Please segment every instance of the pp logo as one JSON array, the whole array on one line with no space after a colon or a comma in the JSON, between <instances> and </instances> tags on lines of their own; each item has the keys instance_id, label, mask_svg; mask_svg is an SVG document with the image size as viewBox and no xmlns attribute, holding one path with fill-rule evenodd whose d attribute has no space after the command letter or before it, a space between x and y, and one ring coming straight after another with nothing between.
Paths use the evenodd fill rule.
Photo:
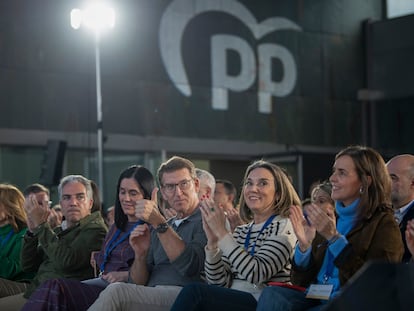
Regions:
<instances>
[{"instance_id":1,"label":"pp logo","mask_svg":"<svg viewBox=\"0 0 414 311\"><path fill-rule=\"evenodd\" d=\"M297 69L295 61L289 50L282 46L274 43L265 43L258 46L258 61L261 66L257 66L254 52L246 40L235 36L222 34L224 35L213 35L211 41L212 101L212 108L219 110L228 110L228 94L230 90L238 92L246 90L253 84L256 78L256 72L258 72L258 112L270 114L272 110L271 100L272 96L285 97L292 91L295 86L297 78ZM240 2L233 0L174 0L166 9L161 19L159 36L161 56L169 76L179 91L186 96L191 96L191 88L185 71L180 47L183 33L190 20L200 14L212 11L224 12L241 20L251 31L257 40L272 32L282 30L302 31L300 27L292 21L282 17L273 17L258 23L255 17ZM226 71L226 49L235 51L240 55L241 67L240 73L236 76L229 76ZM281 81L272 81L271 63L273 58L278 58L283 67L283 75Z\"/></svg>"}]
</instances>

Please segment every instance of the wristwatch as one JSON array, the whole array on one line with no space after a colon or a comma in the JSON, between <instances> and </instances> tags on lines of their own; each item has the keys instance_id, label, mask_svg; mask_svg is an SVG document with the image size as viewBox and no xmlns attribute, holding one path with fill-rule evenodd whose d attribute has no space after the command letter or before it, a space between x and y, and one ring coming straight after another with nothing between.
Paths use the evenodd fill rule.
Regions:
<instances>
[{"instance_id":1,"label":"wristwatch","mask_svg":"<svg viewBox=\"0 0 414 311\"><path fill-rule=\"evenodd\" d=\"M158 225L155 229L156 232L159 233L165 233L169 227L168 223L164 222L166 223L162 223Z\"/></svg>"}]
</instances>

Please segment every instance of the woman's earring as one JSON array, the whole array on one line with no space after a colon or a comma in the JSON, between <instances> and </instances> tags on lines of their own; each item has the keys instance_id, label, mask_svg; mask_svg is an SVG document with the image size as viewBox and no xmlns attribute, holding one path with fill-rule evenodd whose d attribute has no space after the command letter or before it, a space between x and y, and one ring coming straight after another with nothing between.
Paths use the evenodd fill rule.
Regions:
<instances>
[{"instance_id":1,"label":"woman's earring","mask_svg":"<svg viewBox=\"0 0 414 311\"><path fill-rule=\"evenodd\" d=\"M364 192L364 188L361 186L359 190L360 194L363 194Z\"/></svg>"}]
</instances>

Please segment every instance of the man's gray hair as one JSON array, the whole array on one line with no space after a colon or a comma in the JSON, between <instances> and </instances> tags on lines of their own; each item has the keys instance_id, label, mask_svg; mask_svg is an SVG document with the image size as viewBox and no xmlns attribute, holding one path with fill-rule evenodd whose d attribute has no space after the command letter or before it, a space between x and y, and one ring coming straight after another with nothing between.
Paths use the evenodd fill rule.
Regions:
<instances>
[{"instance_id":1,"label":"man's gray hair","mask_svg":"<svg viewBox=\"0 0 414 311\"><path fill-rule=\"evenodd\" d=\"M210 173L207 171L202 169L196 168L196 175L200 182L200 186L204 185L208 186L211 190L212 195L214 195L216 182L214 176Z\"/></svg>"},{"instance_id":2,"label":"man's gray hair","mask_svg":"<svg viewBox=\"0 0 414 311\"><path fill-rule=\"evenodd\" d=\"M93 197L93 192L90 180L81 175L68 175L61 179L60 183L58 187L58 193L60 200L62 197L62 190L65 185L71 183L79 183L83 184L86 190L86 195L88 199L92 199Z\"/></svg>"}]
</instances>

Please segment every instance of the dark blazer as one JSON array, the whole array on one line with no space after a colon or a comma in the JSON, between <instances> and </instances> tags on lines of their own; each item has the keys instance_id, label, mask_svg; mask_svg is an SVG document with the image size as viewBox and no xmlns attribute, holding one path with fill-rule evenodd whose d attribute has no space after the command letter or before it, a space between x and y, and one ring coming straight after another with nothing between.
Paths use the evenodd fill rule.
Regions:
<instances>
[{"instance_id":1,"label":"dark blazer","mask_svg":"<svg viewBox=\"0 0 414 311\"><path fill-rule=\"evenodd\" d=\"M411 254L407 247L406 242L405 232L407 225L408 220L410 220L414 218L414 202L413 202L408 209L399 226L402 237L403 242L404 246L404 253L402 261L405 262L409 262L411 258Z\"/></svg>"},{"instance_id":2,"label":"dark blazer","mask_svg":"<svg viewBox=\"0 0 414 311\"><path fill-rule=\"evenodd\" d=\"M367 261L376 261L397 263L401 261L404 248L398 225L391 210L382 208L377 208L373 215L364 220L353 228L346 236L348 244L342 251L334 261L334 265L339 269L339 277L341 288ZM310 266L305 269L298 267L293 261L291 279L293 284L307 287L311 284L316 282L317 275L322 265L327 247L327 240L318 234L312 243L312 256Z\"/></svg>"}]
</instances>

